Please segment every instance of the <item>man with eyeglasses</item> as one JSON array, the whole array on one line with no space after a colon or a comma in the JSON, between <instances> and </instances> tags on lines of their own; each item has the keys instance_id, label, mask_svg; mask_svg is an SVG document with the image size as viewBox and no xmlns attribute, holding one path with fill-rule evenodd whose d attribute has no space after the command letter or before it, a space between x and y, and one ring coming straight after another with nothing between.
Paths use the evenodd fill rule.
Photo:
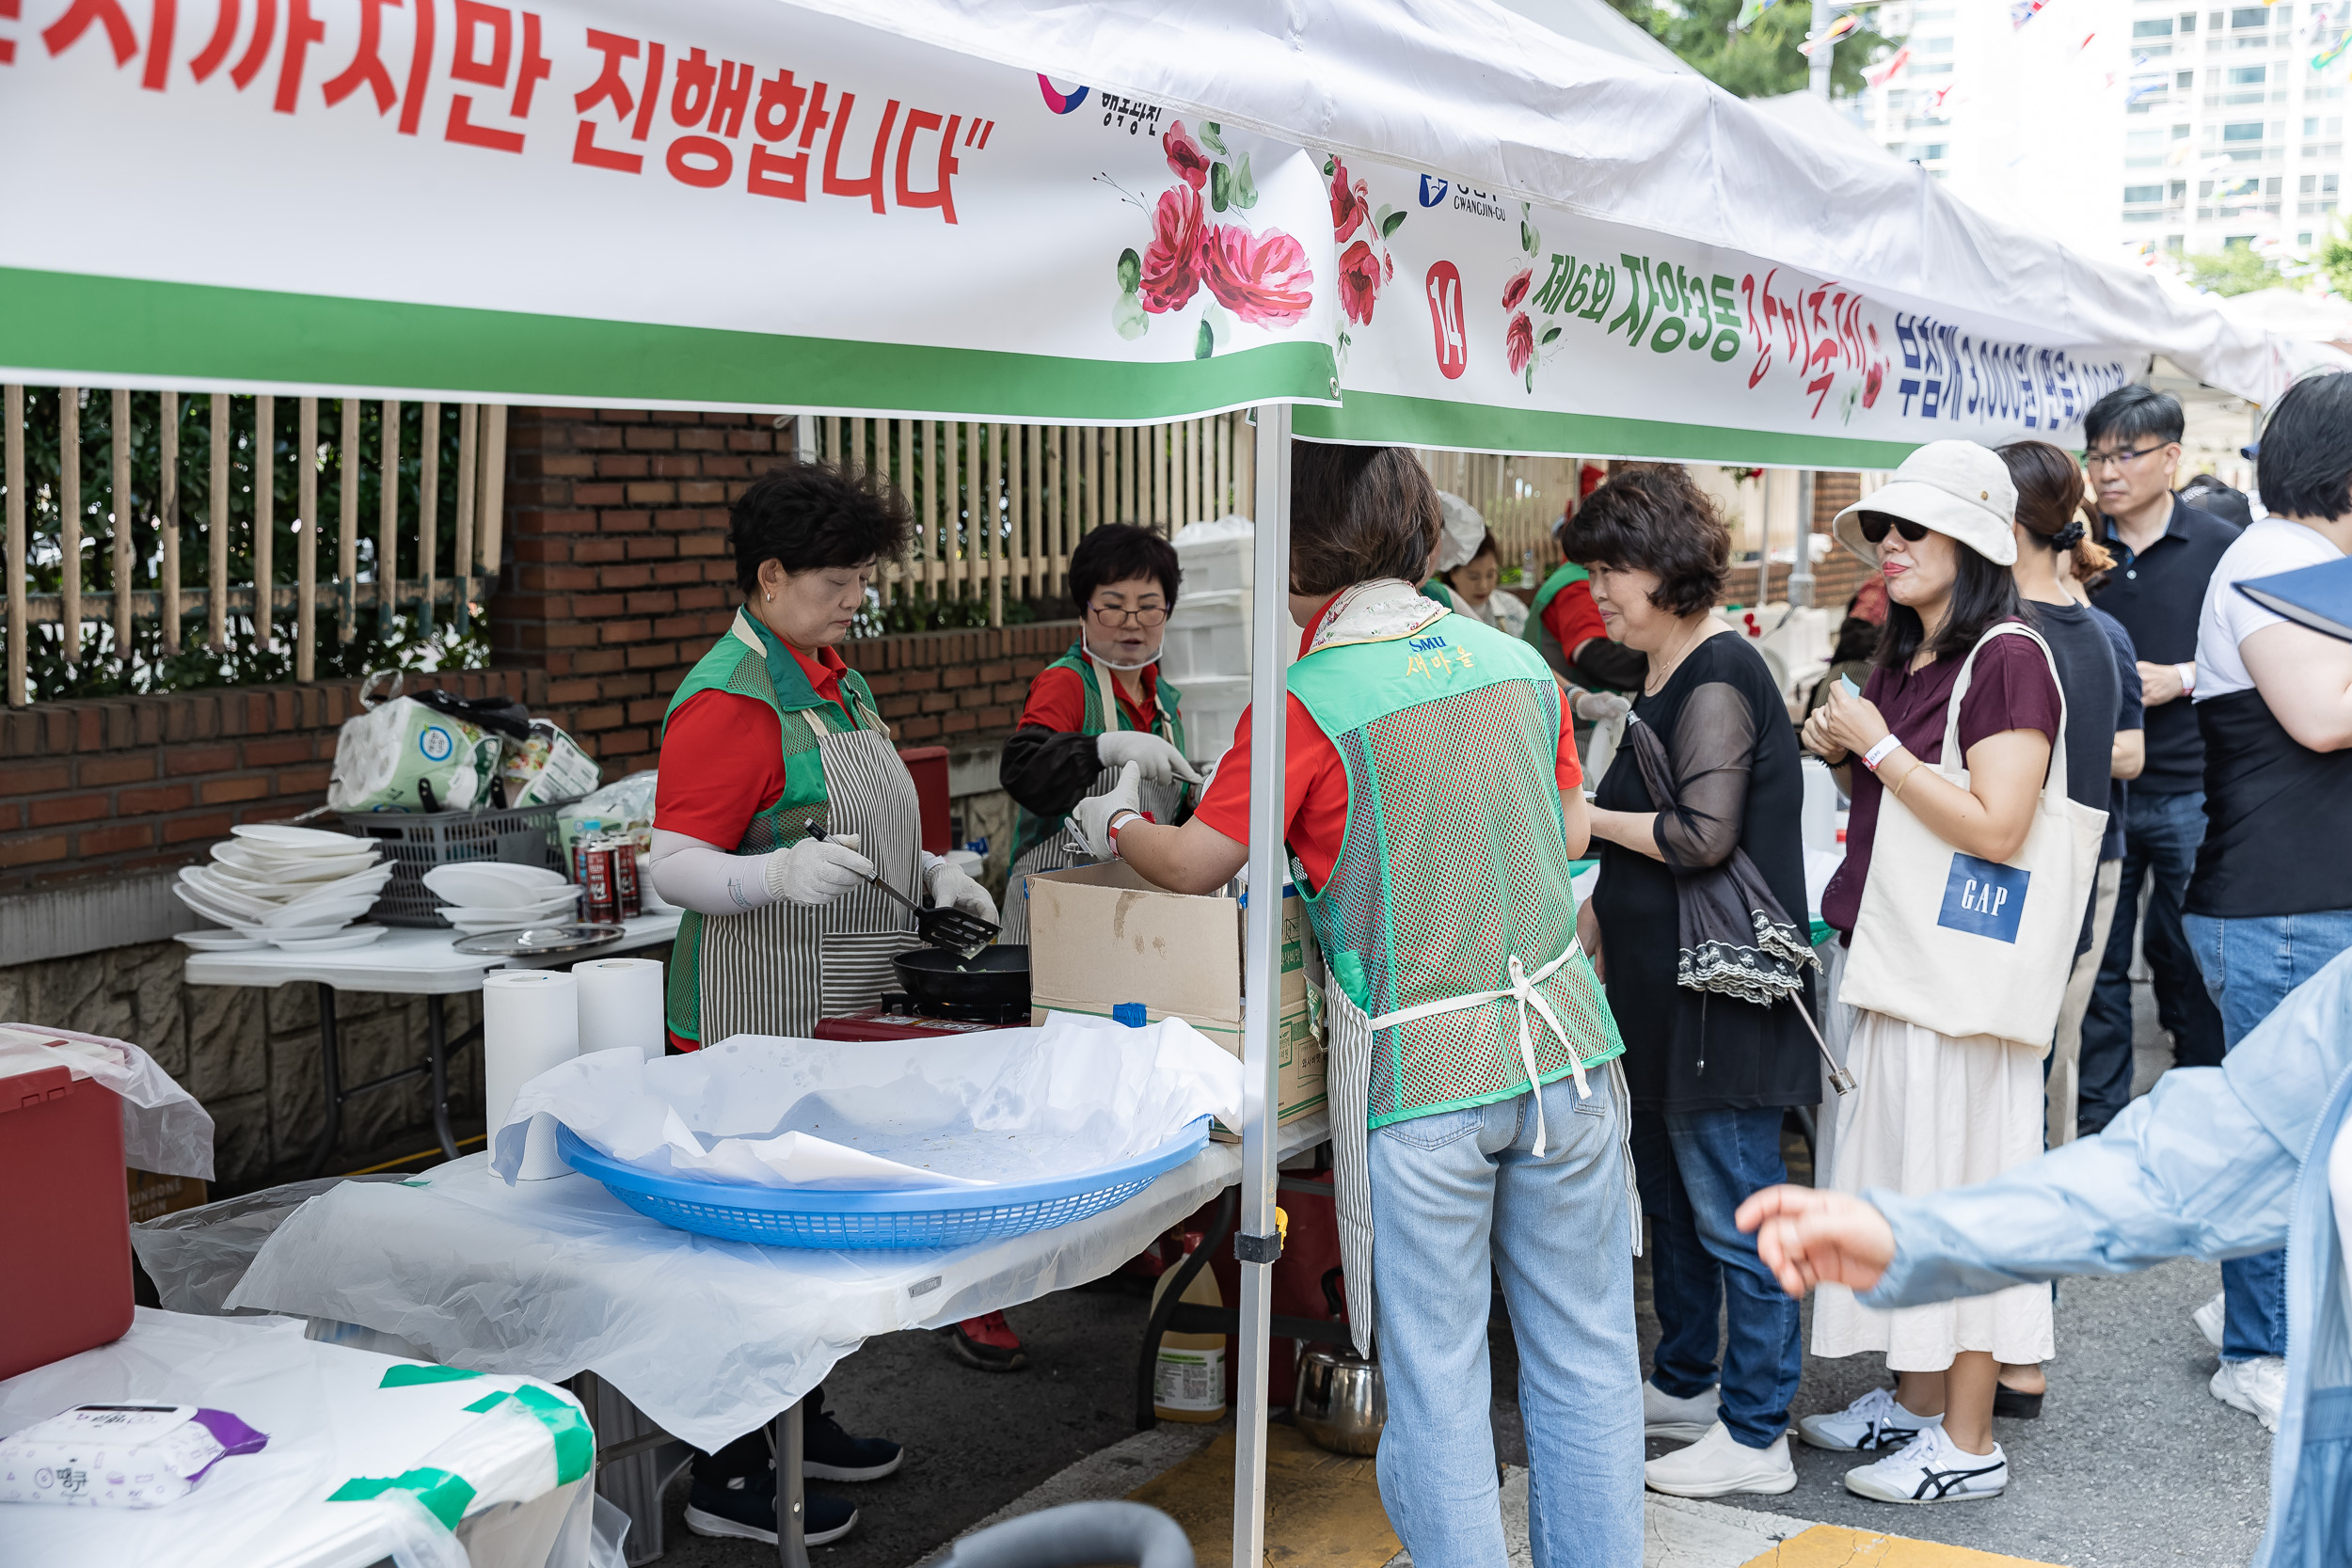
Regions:
<instances>
[{"instance_id":1,"label":"man with eyeglasses","mask_svg":"<svg viewBox=\"0 0 2352 1568\"><path fill-rule=\"evenodd\" d=\"M2129 970L2142 883L2151 887L2144 942L2161 1024L2172 1037L2176 1066L2218 1066L2223 1053L2222 1023L2183 931L2182 905L2203 832L2203 745L2190 700L2196 678L2196 643L2202 599L2216 566L2239 530L2182 499L2172 490L2185 421L2176 398L2145 386L2125 385L2097 401L2085 416L2085 462L2101 517L2101 538L2118 563L2093 592L2096 604L2128 630L2137 655L2145 705L2146 768L2123 791L2123 855L2116 914L2082 1027L2079 1128L2085 1138L2100 1131L2128 1104L2134 1081Z\"/></svg>"}]
</instances>

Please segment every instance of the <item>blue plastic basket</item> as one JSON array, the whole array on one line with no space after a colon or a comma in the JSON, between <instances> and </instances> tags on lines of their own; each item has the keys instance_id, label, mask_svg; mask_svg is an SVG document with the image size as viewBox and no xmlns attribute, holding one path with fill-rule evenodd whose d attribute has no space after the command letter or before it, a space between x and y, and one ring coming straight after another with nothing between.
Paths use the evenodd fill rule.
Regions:
<instances>
[{"instance_id":1,"label":"blue plastic basket","mask_svg":"<svg viewBox=\"0 0 2352 1568\"><path fill-rule=\"evenodd\" d=\"M1202 1116L1156 1149L1120 1164L1064 1177L982 1188L912 1190L782 1189L661 1177L614 1161L558 1124L558 1152L578 1171L600 1182L628 1207L675 1227L731 1241L825 1250L946 1248L1066 1225L1107 1210L1134 1196L1162 1174L1194 1157L1208 1142L1210 1118Z\"/></svg>"}]
</instances>

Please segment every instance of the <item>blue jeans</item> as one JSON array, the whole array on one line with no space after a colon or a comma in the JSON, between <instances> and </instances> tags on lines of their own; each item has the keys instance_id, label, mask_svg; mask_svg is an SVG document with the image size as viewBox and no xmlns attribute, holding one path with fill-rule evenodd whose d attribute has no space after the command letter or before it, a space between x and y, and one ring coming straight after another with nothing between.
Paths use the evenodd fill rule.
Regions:
<instances>
[{"instance_id":1,"label":"blue jeans","mask_svg":"<svg viewBox=\"0 0 2352 1568\"><path fill-rule=\"evenodd\" d=\"M2185 924L2208 989L2219 1012L2228 1049L2234 1049L2289 993L2352 944L2352 909L2279 916L2227 918L2189 915ZM2287 1354L2284 1248L2222 1263L2225 1310L2222 1359L2234 1360Z\"/></svg>"},{"instance_id":2,"label":"blue jeans","mask_svg":"<svg viewBox=\"0 0 2352 1568\"><path fill-rule=\"evenodd\" d=\"M2197 962L2183 933L2182 907L2205 827L2202 793L2152 794L2134 788L2126 792L2124 845L2115 917L2082 1026L2079 1064L2078 1120L2081 1136L2091 1136L2122 1112L2130 1100L2133 1081L2132 1005L2129 972L2141 886L2153 886L2143 946L2151 969L2160 1024L2172 1035L2178 1066L2218 1066L2225 1047L2220 1019L2199 976Z\"/></svg>"},{"instance_id":3,"label":"blue jeans","mask_svg":"<svg viewBox=\"0 0 2352 1568\"><path fill-rule=\"evenodd\" d=\"M1490 1273L1499 1274L1520 1360L1519 1400L1530 1457L1530 1539L1534 1568L1640 1568L1644 1549L1641 1374L1633 1314L1629 1182L1623 1151L1627 1110L1619 1073L1591 1070L1592 1098L1581 1101L1566 1077L1542 1089L1549 1148L1536 1159L1533 1096L1391 1123L1369 1134L1377 1338L1389 1409L1376 1465L1385 1510L1419 1568L1494 1568L1505 1560L1490 1413Z\"/></svg>"},{"instance_id":4,"label":"blue jeans","mask_svg":"<svg viewBox=\"0 0 2352 1568\"><path fill-rule=\"evenodd\" d=\"M1720 1383L1720 1416L1737 1442L1754 1449L1767 1448L1786 1431L1803 1364L1799 1302L1788 1296L1760 1259L1754 1239L1740 1232L1732 1220L1737 1207L1751 1194L1787 1180L1779 1145L1782 1109L1676 1113L1636 1109L1631 1142L1643 1209L1651 1218L1653 1296L1661 1329L1652 1377L1661 1391L1678 1398L1694 1398L1717 1385L1718 1321L1728 1327Z\"/></svg>"}]
</instances>

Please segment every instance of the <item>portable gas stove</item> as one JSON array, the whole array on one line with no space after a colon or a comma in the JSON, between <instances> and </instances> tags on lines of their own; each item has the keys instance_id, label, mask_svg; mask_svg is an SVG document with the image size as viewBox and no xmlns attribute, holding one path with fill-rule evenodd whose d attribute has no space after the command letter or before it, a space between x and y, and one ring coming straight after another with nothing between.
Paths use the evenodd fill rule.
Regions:
<instances>
[{"instance_id":1,"label":"portable gas stove","mask_svg":"<svg viewBox=\"0 0 2352 1568\"><path fill-rule=\"evenodd\" d=\"M936 1038L942 1036L1025 1026L1029 1022L1029 1008L1024 1004L1001 1005L927 1003L917 1004L902 993L884 992L880 1006L818 1021L813 1034L817 1039L849 1041L881 1041Z\"/></svg>"}]
</instances>

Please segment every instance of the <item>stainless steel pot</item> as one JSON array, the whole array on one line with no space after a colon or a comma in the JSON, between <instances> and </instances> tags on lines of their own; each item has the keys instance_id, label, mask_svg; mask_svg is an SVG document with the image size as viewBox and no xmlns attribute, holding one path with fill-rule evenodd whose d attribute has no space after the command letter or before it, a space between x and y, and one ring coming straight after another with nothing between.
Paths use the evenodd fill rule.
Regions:
<instances>
[{"instance_id":1,"label":"stainless steel pot","mask_svg":"<svg viewBox=\"0 0 2352 1568\"><path fill-rule=\"evenodd\" d=\"M1305 1344L1298 1360L1294 1408L1294 1422L1317 1445L1334 1452L1369 1457L1375 1453L1386 1418L1385 1386L1379 1366L1345 1346ZM1338 1291L1341 1271L1335 1268L1326 1275L1322 1283L1336 1323L1344 1317Z\"/></svg>"}]
</instances>

